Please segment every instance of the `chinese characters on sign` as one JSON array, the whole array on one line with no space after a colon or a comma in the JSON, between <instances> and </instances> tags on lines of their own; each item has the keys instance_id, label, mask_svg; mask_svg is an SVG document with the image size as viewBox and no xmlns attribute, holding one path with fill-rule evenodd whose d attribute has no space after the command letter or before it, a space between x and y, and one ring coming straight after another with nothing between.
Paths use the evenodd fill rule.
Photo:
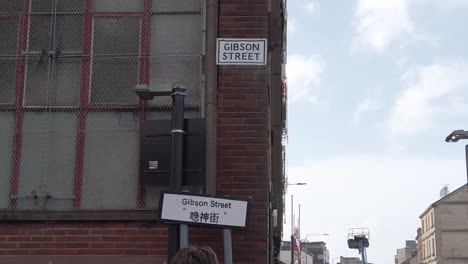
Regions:
<instances>
[{"instance_id":1,"label":"chinese characters on sign","mask_svg":"<svg viewBox=\"0 0 468 264\"><path fill-rule=\"evenodd\" d=\"M213 213L199 212L201 213L195 212L190 212L190 220L196 223L210 223L214 224L218 223L219 217L219 213Z\"/></svg>"}]
</instances>

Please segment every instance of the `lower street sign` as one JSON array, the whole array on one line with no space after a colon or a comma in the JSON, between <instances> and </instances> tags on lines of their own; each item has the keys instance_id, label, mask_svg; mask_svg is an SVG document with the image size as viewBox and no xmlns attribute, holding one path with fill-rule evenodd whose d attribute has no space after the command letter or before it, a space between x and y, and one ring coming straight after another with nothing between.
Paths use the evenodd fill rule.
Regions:
<instances>
[{"instance_id":1,"label":"lower street sign","mask_svg":"<svg viewBox=\"0 0 468 264\"><path fill-rule=\"evenodd\" d=\"M246 228L249 201L240 199L228 198L218 198L206 196L183 193L179 193L163 192L161 199L161 220L165 222L174 223L179 223L196 224L222 227L227 228Z\"/></svg>"}]
</instances>

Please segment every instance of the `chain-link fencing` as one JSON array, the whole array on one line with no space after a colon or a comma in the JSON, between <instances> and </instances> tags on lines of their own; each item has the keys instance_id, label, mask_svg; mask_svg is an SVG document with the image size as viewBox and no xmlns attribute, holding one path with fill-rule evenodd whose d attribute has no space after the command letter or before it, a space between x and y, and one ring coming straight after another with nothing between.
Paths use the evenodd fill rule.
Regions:
<instances>
[{"instance_id":1,"label":"chain-link fencing","mask_svg":"<svg viewBox=\"0 0 468 264\"><path fill-rule=\"evenodd\" d=\"M157 207L160 188L141 186L139 180L139 141L142 122L147 119L171 119L171 97L163 97L147 102L140 101L132 89L138 84L154 85L180 83L187 88L186 117L200 117L203 103L203 71L204 27L203 0L0 0L0 210L8 210L151 209Z\"/></svg>"}]
</instances>

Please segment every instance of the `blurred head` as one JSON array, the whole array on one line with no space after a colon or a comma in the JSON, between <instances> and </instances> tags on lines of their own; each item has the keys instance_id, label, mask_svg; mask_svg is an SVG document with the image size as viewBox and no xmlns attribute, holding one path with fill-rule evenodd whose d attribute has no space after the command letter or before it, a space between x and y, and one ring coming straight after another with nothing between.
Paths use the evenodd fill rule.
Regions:
<instances>
[{"instance_id":1,"label":"blurred head","mask_svg":"<svg viewBox=\"0 0 468 264\"><path fill-rule=\"evenodd\" d=\"M175 256L171 259L171 264L218 264L217 257L215 253L210 247L206 246L191 246L184 248L180 249Z\"/></svg>"}]
</instances>

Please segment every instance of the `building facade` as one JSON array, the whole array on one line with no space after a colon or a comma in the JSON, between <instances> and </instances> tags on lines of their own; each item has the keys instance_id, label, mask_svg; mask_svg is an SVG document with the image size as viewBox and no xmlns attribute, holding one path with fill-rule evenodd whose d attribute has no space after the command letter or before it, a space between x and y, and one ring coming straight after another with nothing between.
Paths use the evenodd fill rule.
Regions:
<instances>
[{"instance_id":1,"label":"building facade","mask_svg":"<svg viewBox=\"0 0 468 264\"><path fill-rule=\"evenodd\" d=\"M280 255L279 259L280 263L284 263L287 264L291 263L291 242L289 241L283 241L280 251ZM304 248L300 248L301 261L299 262L302 264L313 264L314 257L311 252ZM296 260L295 263L298 263L297 258L296 256Z\"/></svg>"},{"instance_id":2,"label":"building facade","mask_svg":"<svg viewBox=\"0 0 468 264\"><path fill-rule=\"evenodd\" d=\"M330 262L329 254L329 250L326 245L326 243L322 241L316 242L303 242L305 241L301 242L301 249L310 255L313 256L313 263L317 264L329 264Z\"/></svg>"},{"instance_id":3,"label":"building facade","mask_svg":"<svg viewBox=\"0 0 468 264\"><path fill-rule=\"evenodd\" d=\"M419 259L417 255L416 255L411 258L401 263L403 264L417 264L419 263Z\"/></svg>"},{"instance_id":4,"label":"building facade","mask_svg":"<svg viewBox=\"0 0 468 264\"><path fill-rule=\"evenodd\" d=\"M419 262L419 258L421 258L423 253L422 240L422 228L418 228L417 230L417 234L415 238L417 242L417 248L418 264Z\"/></svg>"},{"instance_id":5,"label":"building facade","mask_svg":"<svg viewBox=\"0 0 468 264\"><path fill-rule=\"evenodd\" d=\"M362 262L360 258L356 257L346 257L340 256L340 260L338 264L362 264Z\"/></svg>"},{"instance_id":6,"label":"building facade","mask_svg":"<svg viewBox=\"0 0 468 264\"><path fill-rule=\"evenodd\" d=\"M468 223L467 219L468 211L468 190L466 185L445 196L433 204L420 215L421 223L421 234L419 238L421 242L422 249L421 250L422 254L419 257L419 263L428 264L457 264L468 263L468 230Z\"/></svg>"},{"instance_id":7,"label":"building facade","mask_svg":"<svg viewBox=\"0 0 468 264\"><path fill-rule=\"evenodd\" d=\"M406 261L412 258L417 255L417 245L415 240L407 240L404 248L397 249L397 253L395 257L395 264L401 264Z\"/></svg>"},{"instance_id":8,"label":"building facade","mask_svg":"<svg viewBox=\"0 0 468 264\"><path fill-rule=\"evenodd\" d=\"M285 128L286 84L284 76L286 12L285 1L190 0L16 0L1 2L0 7L0 166L0 263L164 263L167 258L167 225L158 222L159 195L166 187L143 186L140 181L140 131L145 120L171 118L171 98L158 98L149 102L140 101L132 89L138 84L158 85L180 83L186 87L185 118L204 118L206 123L207 158L205 182L199 186L185 186L186 190L220 196L226 195L251 199L247 231L233 230L234 263L273 263L278 256L282 233L282 221L284 202L284 149L282 143ZM216 42L218 38L267 39L267 65L216 65ZM189 243L211 245L223 260L223 231L218 229L190 227Z\"/></svg>"}]
</instances>

